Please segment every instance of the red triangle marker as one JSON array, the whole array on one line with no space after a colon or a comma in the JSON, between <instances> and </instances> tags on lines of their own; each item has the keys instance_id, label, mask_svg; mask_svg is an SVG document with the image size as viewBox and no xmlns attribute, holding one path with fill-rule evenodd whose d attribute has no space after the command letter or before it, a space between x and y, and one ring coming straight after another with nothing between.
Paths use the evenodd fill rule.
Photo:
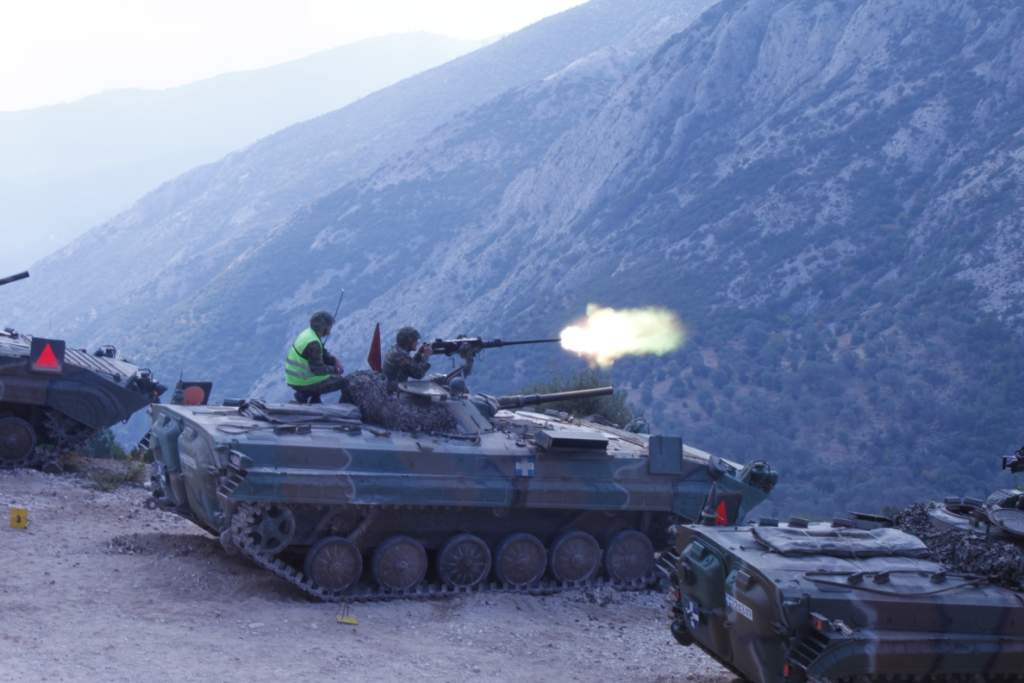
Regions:
<instances>
[{"instance_id":1,"label":"red triangle marker","mask_svg":"<svg viewBox=\"0 0 1024 683\"><path fill-rule=\"evenodd\" d=\"M51 344L47 343L35 363L35 367L38 369L51 370L60 370L60 364L52 348Z\"/></svg>"}]
</instances>

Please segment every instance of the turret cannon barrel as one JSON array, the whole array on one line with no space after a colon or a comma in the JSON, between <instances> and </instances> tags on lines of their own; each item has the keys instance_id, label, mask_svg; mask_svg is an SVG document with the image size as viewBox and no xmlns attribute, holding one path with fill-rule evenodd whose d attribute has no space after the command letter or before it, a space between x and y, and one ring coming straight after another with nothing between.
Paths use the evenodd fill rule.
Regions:
<instances>
[{"instance_id":1,"label":"turret cannon barrel","mask_svg":"<svg viewBox=\"0 0 1024 683\"><path fill-rule=\"evenodd\" d=\"M29 278L29 271L25 271L20 273L6 277L0 279L0 286L8 284L21 280Z\"/></svg>"},{"instance_id":2,"label":"turret cannon barrel","mask_svg":"<svg viewBox=\"0 0 1024 683\"><path fill-rule=\"evenodd\" d=\"M496 397L498 407L502 409L514 409L546 403L593 398L612 395L614 390L612 386L604 386L604 387L540 394L509 395Z\"/></svg>"}]
</instances>

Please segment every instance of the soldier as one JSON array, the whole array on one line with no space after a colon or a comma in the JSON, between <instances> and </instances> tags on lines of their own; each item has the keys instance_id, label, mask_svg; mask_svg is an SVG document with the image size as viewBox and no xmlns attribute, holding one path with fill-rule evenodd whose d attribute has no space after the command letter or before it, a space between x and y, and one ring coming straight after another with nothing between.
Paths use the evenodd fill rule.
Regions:
<instances>
[{"instance_id":1,"label":"soldier","mask_svg":"<svg viewBox=\"0 0 1024 683\"><path fill-rule=\"evenodd\" d=\"M407 326L401 328L396 335L396 343L387 354L382 367L382 372L388 383L389 390L393 390L397 383L406 381L410 378L419 379L423 378L429 369L431 364L427 361L433 351L429 344L424 344L417 350L417 345L420 339L420 333L414 328Z\"/></svg>"},{"instance_id":2,"label":"soldier","mask_svg":"<svg viewBox=\"0 0 1024 683\"><path fill-rule=\"evenodd\" d=\"M309 327L300 333L289 349L285 362L285 373L288 386L293 389L296 403L320 403L322 394L337 391L344 391L346 381L342 377L343 369L339 361L326 350L323 342L331 332L334 320L330 313L319 311L311 317Z\"/></svg>"}]
</instances>

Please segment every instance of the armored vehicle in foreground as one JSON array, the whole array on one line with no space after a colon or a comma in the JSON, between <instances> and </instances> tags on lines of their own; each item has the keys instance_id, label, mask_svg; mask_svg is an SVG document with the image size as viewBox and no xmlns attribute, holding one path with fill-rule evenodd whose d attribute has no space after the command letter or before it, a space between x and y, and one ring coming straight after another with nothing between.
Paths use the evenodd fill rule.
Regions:
<instances>
[{"instance_id":1,"label":"armored vehicle in foreground","mask_svg":"<svg viewBox=\"0 0 1024 683\"><path fill-rule=\"evenodd\" d=\"M957 573L928 558L929 550L920 539L897 529L843 519L831 524L794 519L787 524L768 520L755 526L721 527L677 526L672 633L681 644L698 646L735 673L755 683L781 683L785 681L945 680L1024 681L1024 596L977 575Z\"/></svg>"},{"instance_id":2,"label":"armored vehicle in foreground","mask_svg":"<svg viewBox=\"0 0 1024 683\"><path fill-rule=\"evenodd\" d=\"M556 394L500 397L463 393L435 381L402 383L394 405L428 413L419 429L389 427L370 404L274 405L253 401L222 407L153 405L151 432L155 463L152 485L157 505L174 511L221 538L221 542L314 597L329 601L441 596L478 589L547 592L601 581L624 587L643 587L654 575L655 550L666 545L671 522L709 517L732 525L763 498L775 483L775 474L762 462L744 467L684 445L679 438L642 435L591 422L529 410L539 404L610 393L611 387ZM383 387L383 378L366 374L364 384Z\"/></svg>"},{"instance_id":3,"label":"armored vehicle in foreground","mask_svg":"<svg viewBox=\"0 0 1024 683\"><path fill-rule=\"evenodd\" d=\"M0 468L35 466L46 469L59 469L59 455L87 439L99 430L122 422L160 396L164 388L153 380L150 372L118 358L115 347L105 346L92 353L82 350L67 348L64 341L27 336L8 328L0 332ZM27 272L0 280L0 285L27 278Z\"/></svg>"}]
</instances>

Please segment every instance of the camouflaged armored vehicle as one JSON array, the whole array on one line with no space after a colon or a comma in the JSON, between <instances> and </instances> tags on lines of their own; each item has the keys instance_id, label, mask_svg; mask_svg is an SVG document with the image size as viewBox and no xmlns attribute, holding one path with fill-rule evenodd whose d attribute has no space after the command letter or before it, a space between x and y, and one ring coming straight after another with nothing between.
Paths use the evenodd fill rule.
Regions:
<instances>
[{"instance_id":1,"label":"camouflaged armored vehicle","mask_svg":"<svg viewBox=\"0 0 1024 683\"><path fill-rule=\"evenodd\" d=\"M937 530L952 529L981 531L986 535L1024 544L1024 490L1016 489L1002 489L992 493L984 500L968 497L948 497L941 503L935 502L928 504L926 508L930 520ZM1013 456L1003 456L1002 461L1002 468L1016 474L1024 473L1024 448L1020 448Z\"/></svg>"},{"instance_id":2,"label":"camouflaged armored vehicle","mask_svg":"<svg viewBox=\"0 0 1024 683\"><path fill-rule=\"evenodd\" d=\"M791 520L789 524L770 521L759 525L724 528L685 526L677 527L672 632L681 645L697 645L736 674L756 683L781 683L785 681L942 680L1024 681L1024 596L977 575L956 573L931 559L923 541L899 530L844 519L831 524Z\"/></svg>"},{"instance_id":3,"label":"camouflaged armored vehicle","mask_svg":"<svg viewBox=\"0 0 1024 683\"><path fill-rule=\"evenodd\" d=\"M0 332L0 468L35 466L45 469L59 469L60 455L87 439L99 430L122 422L160 396L164 388L153 380L150 372L118 358L114 346L104 346L93 353L67 348L64 341L26 336L8 328ZM0 285L27 278L27 272L0 280Z\"/></svg>"},{"instance_id":4,"label":"camouflaged armored vehicle","mask_svg":"<svg viewBox=\"0 0 1024 683\"><path fill-rule=\"evenodd\" d=\"M978 574L999 585L1024 591L1024 491L1017 489L996 490L984 500L967 497L951 497L939 502L913 505L895 515L893 523L923 540L932 552L932 557L953 570ZM1024 472L1024 448L1017 455L1003 458L1003 467L1015 473Z\"/></svg>"},{"instance_id":5,"label":"camouflaged armored vehicle","mask_svg":"<svg viewBox=\"0 0 1024 683\"><path fill-rule=\"evenodd\" d=\"M428 413L417 430L389 428L379 410L345 403L331 405L265 404L255 400L224 407L153 405L151 431L155 465L152 487L156 502L218 535L228 551L237 551L311 595L324 600L352 600L410 596L425 597L482 589L546 592L601 581L624 587L642 587L653 577L655 550L667 545L667 529L673 521L709 518L732 524L763 499L775 482L775 474L763 463L741 466L688 446L678 438L635 434L613 427L527 409L546 402L609 393L610 388L546 395L492 397L458 392L432 381L402 383L394 405ZM363 374L364 383L379 386L373 374Z\"/></svg>"}]
</instances>

